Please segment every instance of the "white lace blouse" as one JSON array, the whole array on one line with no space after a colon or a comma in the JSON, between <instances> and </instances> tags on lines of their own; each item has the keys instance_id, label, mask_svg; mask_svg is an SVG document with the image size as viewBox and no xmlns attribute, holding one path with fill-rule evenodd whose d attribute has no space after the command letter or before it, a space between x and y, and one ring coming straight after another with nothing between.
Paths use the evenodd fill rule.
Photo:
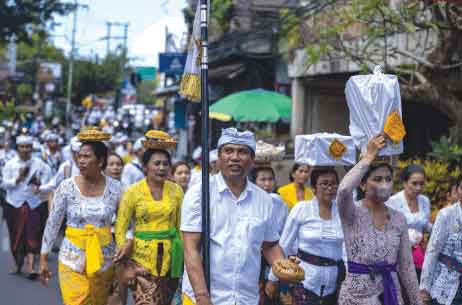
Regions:
<instances>
[{"instance_id":1,"label":"white lace blouse","mask_svg":"<svg viewBox=\"0 0 462 305\"><path fill-rule=\"evenodd\" d=\"M462 263L462 210L459 202L443 209L438 213L427 248L421 277L420 289L429 292L433 298L441 304L447 305L451 304L457 292L460 282L460 273L450 270L443 264L439 262L438 258L441 253L454 258L458 261Z\"/></svg>"},{"instance_id":2,"label":"white lace blouse","mask_svg":"<svg viewBox=\"0 0 462 305\"><path fill-rule=\"evenodd\" d=\"M409 229L413 229L421 233L427 232L431 232L432 225L430 221L430 200L424 195L417 195L418 213L413 213L411 212L406 200L405 196L404 191L401 191L389 198L386 204L390 207L394 209L399 211L405 215L408 226Z\"/></svg>"},{"instance_id":3,"label":"white lace blouse","mask_svg":"<svg viewBox=\"0 0 462 305\"><path fill-rule=\"evenodd\" d=\"M77 228L81 228L90 223L96 227L106 227L111 226L113 215L116 213L121 194L121 183L109 177L106 177L106 185L104 193L101 197L86 197L82 195L73 177L65 180L62 182L55 193L53 200L53 207L48 219L43 237L41 253L45 254L50 252L64 218L66 215L66 226ZM60 248L59 261L63 264L78 272L83 272L85 269L85 252L75 246L65 237ZM115 244L113 240L108 246L102 248L104 260L102 271L106 270L112 263L112 259L115 249Z\"/></svg>"}]
</instances>

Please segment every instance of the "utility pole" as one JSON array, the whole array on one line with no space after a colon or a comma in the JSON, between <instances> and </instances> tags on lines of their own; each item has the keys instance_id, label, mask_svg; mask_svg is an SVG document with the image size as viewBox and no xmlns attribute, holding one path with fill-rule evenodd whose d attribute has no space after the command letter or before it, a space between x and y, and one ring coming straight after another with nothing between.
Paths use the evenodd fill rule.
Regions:
<instances>
[{"instance_id":1,"label":"utility pole","mask_svg":"<svg viewBox=\"0 0 462 305\"><path fill-rule=\"evenodd\" d=\"M106 36L107 42L107 49L106 56L109 55L110 51L110 47L111 33L111 29L112 23L110 22L106 22L107 28L107 38Z\"/></svg>"},{"instance_id":2,"label":"utility pole","mask_svg":"<svg viewBox=\"0 0 462 305\"><path fill-rule=\"evenodd\" d=\"M67 91L66 114L66 126L69 127L70 123L71 100L72 92L73 73L74 67L74 63L76 47L76 43L77 21L77 17L78 9L82 7L83 8L88 8L88 6L79 4L78 0L74 0L73 26L72 30L71 43L71 48L69 65L68 78Z\"/></svg>"}]
</instances>

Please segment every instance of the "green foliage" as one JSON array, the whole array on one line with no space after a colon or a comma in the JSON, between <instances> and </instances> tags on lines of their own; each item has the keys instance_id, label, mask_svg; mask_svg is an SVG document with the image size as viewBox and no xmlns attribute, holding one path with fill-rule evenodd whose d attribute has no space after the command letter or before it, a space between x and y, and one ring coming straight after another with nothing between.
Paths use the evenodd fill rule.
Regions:
<instances>
[{"instance_id":1,"label":"green foliage","mask_svg":"<svg viewBox=\"0 0 462 305\"><path fill-rule=\"evenodd\" d=\"M13 119L19 114L19 115L27 111L24 108L16 106L13 101L8 101L6 102L0 101L0 121L8 120L12 120Z\"/></svg>"},{"instance_id":2,"label":"green foliage","mask_svg":"<svg viewBox=\"0 0 462 305\"><path fill-rule=\"evenodd\" d=\"M0 43L5 42L14 34L19 41L28 42L29 44L32 40L30 28L35 26L42 27L48 22L53 20L55 15L65 15L74 9L73 5L59 0L4 0L0 2L0 10L1 14L0 23Z\"/></svg>"},{"instance_id":3,"label":"green foliage","mask_svg":"<svg viewBox=\"0 0 462 305\"><path fill-rule=\"evenodd\" d=\"M74 103L79 103L87 96L91 94L103 94L114 91L122 81L121 67L123 66L124 60L122 55L114 54L109 54L100 62L83 59L77 60L74 65L74 72L73 91L74 95L72 98Z\"/></svg>"},{"instance_id":4,"label":"green foliage","mask_svg":"<svg viewBox=\"0 0 462 305\"><path fill-rule=\"evenodd\" d=\"M31 85L27 83L22 83L18 85L16 89L19 100L22 101L26 100L27 98L32 96L33 92L33 89Z\"/></svg>"},{"instance_id":5,"label":"green foliage","mask_svg":"<svg viewBox=\"0 0 462 305\"><path fill-rule=\"evenodd\" d=\"M436 160L443 161L441 162L446 162L452 165L459 164L462 160L462 147L456 143L453 142L450 137L442 136L439 141L432 141L432 151L428 155Z\"/></svg>"},{"instance_id":6,"label":"green foliage","mask_svg":"<svg viewBox=\"0 0 462 305\"><path fill-rule=\"evenodd\" d=\"M451 168L449 163L443 161L428 159L412 159L398 162L398 166L395 177L395 190L397 191L403 188L402 183L400 180L400 173L402 169L411 164L420 164L424 169L426 177L426 182L423 193L429 197L432 204L432 208L437 208L446 202L446 195L448 191L450 180L459 177L461 173L460 168Z\"/></svg>"},{"instance_id":7,"label":"green foliage","mask_svg":"<svg viewBox=\"0 0 462 305\"><path fill-rule=\"evenodd\" d=\"M386 0L353 0L344 2L331 0L319 1L307 1L304 7L291 10L283 9L280 13L282 20L282 44L291 49L303 47L308 54L309 65L313 64L334 52L339 56L345 57L361 66L373 63L385 55L383 45L385 36L395 33L414 33L420 28L438 28L443 26L431 18L424 18L437 4L427 4L424 8L419 1L403 2L393 9ZM352 40L360 37L363 42L358 50L347 42ZM392 56L389 51L388 56Z\"/></svg>"},{"instance_id":8,"label":"green foliage","mask_svg":"<svg viewBox=\"0 0 462 305\"><path fill-rule=\"evenodd\" d=\"M158 84L158 80L151 80L147 81L142 81L138 88L137 97L140 102L146 104L153 104L154 102L153 91L157 88Z\"/></svg>"},{"instance_id":9,"label":"green foliage","mask_svg":"<svg viewBox=\"0 0 462 305\"><path fill-rule=\"evenodd\" d=\"M220 28L221 32L225 32L229 29L231 17L232 17L233 5L233 0L212 0L211 3L211 14L212 18L214 18L216 22L216 25Z\"/></svg>"}]
</instances>

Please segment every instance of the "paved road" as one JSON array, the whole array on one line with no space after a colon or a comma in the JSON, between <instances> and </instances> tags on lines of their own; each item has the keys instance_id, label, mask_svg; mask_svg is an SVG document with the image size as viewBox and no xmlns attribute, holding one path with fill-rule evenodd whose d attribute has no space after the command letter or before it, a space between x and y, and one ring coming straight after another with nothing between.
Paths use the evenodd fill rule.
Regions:
<instances>
[{"instance_id":1,"label":"paved road","mask_svg":"<svg viewBox=\"0 0 462 305\"><path fill-rule=\"evenodd\" d=\"M53 277L48 288L43 287L38 280L32 281L27 279L23 276L9 275L8 272L13 266L13 260L9 251L9 243L6 225L2 217L2 210L0 207L0 305L62 305L56 270L57 268L57 254L53 253L50 257L50 268L53 273ZM133 305L130 295L128 305Z\"/></svg>"},{"instance_id":2,"label":"paved road","mask_svg":"<svg viewBox=\"0 0 462 305\"><path fill-rule=\"evenodd\" d=\"M1 289L0 300L0 304L23 305L58 305L62 304L56 276L53 277L48 288L43 287L39 281L31 281L22 276L17 276L9 275L8 272L13 266L13 260L9 251L6 224L1 220L0 239L0 285ZM50 267L54 275L56 274L56 255L51 255L50 260ZM0 208L0 214L2 213Z\"/></svg>"}]
</instances>

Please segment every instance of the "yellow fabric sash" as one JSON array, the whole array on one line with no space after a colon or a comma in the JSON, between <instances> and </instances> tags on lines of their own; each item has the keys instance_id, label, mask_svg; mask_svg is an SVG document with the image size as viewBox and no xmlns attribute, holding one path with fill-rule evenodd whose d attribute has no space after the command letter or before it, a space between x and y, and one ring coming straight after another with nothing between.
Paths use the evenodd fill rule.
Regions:
<instances>
[{"instance_id":1,"label":"yellow fabric sash","mask_svg":"<svg viewBox=\"0 0 462 305\"><path fill-rule=\"evenodd\" d=\"M183 305L195 305L195 304L187 294L183 293L182 297Z\"/></svg>"},{"instance_id":2,"label":"yellow fabric sash","mask_svg":"<svg viewBox=\"0 0 462 305\"><path fill-rule=\"evenodd\" d=\"M67 227L65 235L70 242L77 247L85 251L86 263L86 274L91 277L93 275L103 266L104 260L102 248L110 244L112 240L111 227L105 227L97 228L90 224L89 224L82 228Z\"/></svg>"}]
</instances>

